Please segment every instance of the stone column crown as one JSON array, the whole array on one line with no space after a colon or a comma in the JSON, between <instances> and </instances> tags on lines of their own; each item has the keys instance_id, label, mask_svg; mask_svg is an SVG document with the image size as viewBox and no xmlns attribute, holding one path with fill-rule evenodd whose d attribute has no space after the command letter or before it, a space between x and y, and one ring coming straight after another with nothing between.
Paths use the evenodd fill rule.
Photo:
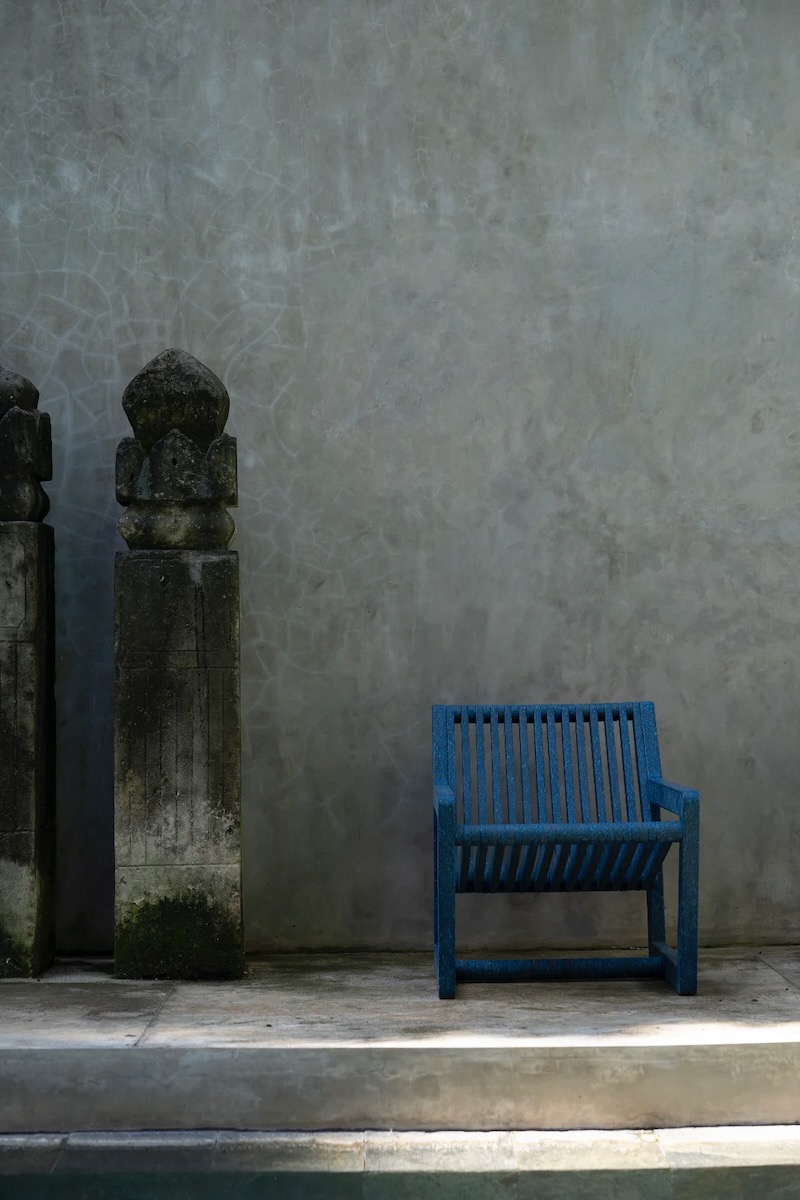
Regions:
<instances>
[{"instance_id":1,"label":"stone column crown","mask_svg":"<svg viewBox=\"0 0 800 1200\"><path fill-rule=\"evenodd\" d=\"M50 417L38 411L39 392L30 380L0 365L0 521L42 521L49 510L49 500L39 481L52 479L52 451Z\"/></svg>"},{"instance_id":2,"label":"stone column crown","mask_svg":"<svg viewBox=\"0 0 800 1200\"><path fill-rule=\"evenodd\" d=\"M206 366L181 349L168 349L159 354L134 377L123 394L123 407L133 428L134 438L123 438L118 447L116 463L116 492L119 503L129 508L119 523L120 533L132 549L225 549L236 528L226 508L238 504L236 440L223 432L229 411L229 396L223 384Z\"/></svg>"}]
</instances>

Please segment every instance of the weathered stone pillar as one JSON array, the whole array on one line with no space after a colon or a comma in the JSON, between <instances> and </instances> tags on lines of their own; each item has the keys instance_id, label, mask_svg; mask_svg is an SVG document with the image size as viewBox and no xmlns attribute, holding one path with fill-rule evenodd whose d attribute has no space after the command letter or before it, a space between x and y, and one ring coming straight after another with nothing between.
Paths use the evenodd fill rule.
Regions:
<instances>
[{"instance_id":1,"label":"weathered stone pillar","mask_svg":"<svg viewBox=\"0 0 800 1200\"><path fill-rule=\"evenodd\" d=\"M217 376L182 350L166 350L141 370L125 390L122 403L136 435L120 442L117 455L117 498L127 509L119 528L130 549L117 555L115 573L116 702L115 707L115 972L122 977L232 977L241 975L244 965L241 902L239 627L238 555L226 549L235 529L225 506L237 504L236 440L223 432L229 409L228 393Z\"/></svg>"},{"instance_id":2,"label":"weathered stone pillar","mask_svg":"<svg viewBox=\"0 0 800 1200\"><path fill-rule=\"evenodd\" d=\"M53 956L54 819L53 566L53 529L40 523L50 507L39 481L52 479L50 418L37 410L38 391L28 379L0 367L0 977L34 975L48 965Z\"/></svg>"}]
</instances>

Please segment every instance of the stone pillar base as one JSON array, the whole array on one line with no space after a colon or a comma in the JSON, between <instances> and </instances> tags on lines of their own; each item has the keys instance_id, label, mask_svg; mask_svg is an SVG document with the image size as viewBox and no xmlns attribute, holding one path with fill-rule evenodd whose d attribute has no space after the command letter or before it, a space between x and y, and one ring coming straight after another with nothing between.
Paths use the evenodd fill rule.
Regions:
<instances>
[{"instance_id":1,"label":"stone pillar base","mask_svg":"<svg viewBox=\"0 0 800 1200\"><path fill-rule=\"evenodd\" d=\"M237 865L209 866L142 866L117 867L115 878L116 895L115 974L123 978L239 978L243 972L240 871Z\"/></svg>"},{"instance_id":2,"label":"stone pillar base","mask_svg":"<svg viewBox=\"0 0 800 1200\"><path fill-rule=\"evenodd\" d=\"M53 913L54 855L53 582L54 541L52 528L30 521L0 522L0 977L35 975L51 962L54 950Z\"/></svg>"},{"instance_id":3,"label":"stone pillar base","mask_svg":"<svg viewBox=\"0 0 800 1200\"><path fill-rule=\"evenodd\" d=\"M117 975L130 978L240 977L244 967L241 901L239 631L238 555L224 550L135 550L117 555L115 572L117 680L115 714L115 967Z\"/></svg>"}]
</instances>

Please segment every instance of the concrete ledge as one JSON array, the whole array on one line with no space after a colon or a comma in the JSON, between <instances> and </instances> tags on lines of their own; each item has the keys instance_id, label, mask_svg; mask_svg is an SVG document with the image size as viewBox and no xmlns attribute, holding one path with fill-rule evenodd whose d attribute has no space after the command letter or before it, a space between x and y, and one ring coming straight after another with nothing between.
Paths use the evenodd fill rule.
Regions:
<instances>
[{"instance_id":1,"label":"concrete ledge","mask_svg":"<svg viewBox=\"0 0 800 1200\"><path fill-rule=\"evenodd\" d=\"M186 1049L141 1047L133 1050L5 1051L0 1062L0 1129L6 1132L100 1130L214 1129L221 1124L232 1129L436 1129L487 1130L618 1128L751 1123L784 1124L800 1115L800 1046L757 1044L698 1047L438 1048L367 1046L333 1046L302 1049Z\"/></svg>"},{"instance_id":2,"label":"concrete ledge","mask_svg":"<svg viewBox=\"0 0 800 1200\"><path fill-rule=\"evenodd\" d=\"M255 963L243 981L213 984L111 981L101 970L60 968L40 982L20 981L0 985L0 1133L72 1133L176 1130L431 1131L617 1130L695 1126L792 1124L800 1118L800 951L704 955L699 997L679 998L661 983L472 985L454 1002L439 1002L429 961L415 956L322 956Z\"/></svg>"},{"instance_id":3,"label":"concrete ledge","mask_svg":"<svg viewBox=\"0 0 800 1200\"><path fill-rule=\"evenodd\" d=\"M47 1196L73 1195L78 1185L81 1197L111 1195L121 1182L139 1176L152 1179L142 1194L167 1195L180 1179L180 1196L226 1197L233 1172L247 1185L247 1196L294 1197L314 1195L360 1198L414 1196L542 1198L552 1200L647 1196L649 1200L778 1195L784 1200L800 1195L800 1128L782 1127L550 1133L541 1131L468 1133L464 1132L241 1133L207 1131L123 1134L85 1133L0 1137L0 1192L5 1196L39 1195L35 1179L47 1176Z\"/></svg>"}]
</instances>

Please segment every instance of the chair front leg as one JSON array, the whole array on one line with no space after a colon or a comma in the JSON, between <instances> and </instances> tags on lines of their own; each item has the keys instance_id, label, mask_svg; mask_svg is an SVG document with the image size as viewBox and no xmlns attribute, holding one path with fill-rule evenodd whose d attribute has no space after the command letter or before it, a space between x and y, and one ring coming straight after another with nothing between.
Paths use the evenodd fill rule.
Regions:
<instances>
[{"instance_id":1,"label":"chair front leg","mask_svg":"<svg viewBox=\"0 0 800 1200\"><path fill-rule=\"evenodd\" d=\"M434 816L434 924L435 952L439 999L451 999L455 997L456 983L455 952L455 831L454 808L450 805L440 805Z\"/></svg>"},{"instance_id":2,"label":"chair front leg","mask_svg":"<svg viewBox=\"0 0 800 1200\"><path fill-rule=\"evenodd\" d=\"M678 934L676 991L683 995L694 995L697 990L698 918L699 868L699 806L696 798L685 804L682 818L683 824L683 837L680 848L678 895Z\"/></svg>"}]
</instances>

